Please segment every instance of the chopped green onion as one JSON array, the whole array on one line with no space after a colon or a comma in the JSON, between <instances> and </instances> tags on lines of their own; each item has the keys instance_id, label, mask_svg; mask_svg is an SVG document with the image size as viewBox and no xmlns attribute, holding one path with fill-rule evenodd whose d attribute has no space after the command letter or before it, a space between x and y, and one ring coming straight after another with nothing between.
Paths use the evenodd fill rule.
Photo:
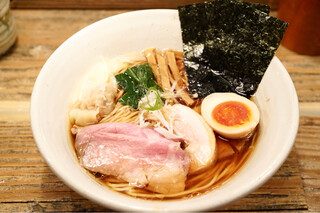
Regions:
<instances>
[{"instance_id":1,"label":"chopped green onion","mask_svg":"<svg viewBox=\"0 0 320 213\"><path fill-rule=\"evenodd\" d=\"M158 90L154 87L149 87L146 95L147 101L147 105L148 103L149 107L147 107L142 104L141 105L142 108L146 110L152 111L161 109L163 105L163 102L160 95ZM156 95L156 100L154 105L151 105L149 100L149 96L152 91L154 91Z\"/></svg>"}]
</instances>

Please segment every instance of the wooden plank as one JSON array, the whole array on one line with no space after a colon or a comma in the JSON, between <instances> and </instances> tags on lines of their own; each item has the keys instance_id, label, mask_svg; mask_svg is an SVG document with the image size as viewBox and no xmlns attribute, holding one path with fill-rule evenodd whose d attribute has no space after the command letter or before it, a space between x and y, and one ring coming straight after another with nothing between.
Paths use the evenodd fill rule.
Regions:
<instances>
[{"instance_id":1,"label":"wooden plank","mask_svg":"<svg viewBox=\"0 0 320 213\"><path fill-rule=\"evenodd\" d=\"M29 116L30 102L26 101L0 101L0 121L17 120L22 121L26 120L30 120Z\"/></svg>"},{"instance_id":2,"label":"wooden plank","mask_svg":"<svg viewBox=\"0 0 320 213\"><path fill-rule=\"evenodd\" d=\"M0 206L0 212L111 212L112 210L102 207L88 200L82 200L78 201L76 200L72 200L70 201L54 201L50 202L34 201L29 201L18 203L19 204L10 202L6 203L2 203Z\"/></svg>"},{"instance_id":3,"label":"wooden plank","mask_svg":"<svg viewBox=\"0 0 320 213\"><path fill-rule=\"evenodd\" d=\"M305 192L305 195L308 206L310 212L320 212L320 149L320 117L311 117L301 116L300 119L300 125L298 134L296 140L295 145L302 179Z\"/></svg>"},{"instance_id":4,"label":"wooden plank","mask_svg":"<svg viewBox=\"0 0 320 213\"><path fill-rule=\"evenodd\" d=\"M308 103L301 103L299 104L300 112L300 116L315 116L320 117L320 103L314 102L315 103L310 103L306 102Z\"/></svg>"},{"instance_id":5,"label":"wooden plank","mask_svg":"<svg viewBox=\"0 0 320 213\"><path fill-rule=\"evenodd\" d=\"M206 0L174 0L176 1L168 0L157 1L143 0L120 0L122 1L114 0L104 0L100 1L92 0L63 0L65 1L57 0L11 0L11 8L18 9L140 9L163 8L177 8L177 6L200 2L204 2ZM247 0L247 1L260 3L265 4L269 4L273 10L277 8L278 0Z\"/></svg>"},{"instance_id":6,"label":"wooden plank","mask_svg":"<svg viewBox=\"0 0 320 213\"><path fill-rule=\"evenodd\" d=\"M287 70L291 77L294 83L297 92L298 98L300 103L304 102L308 102L312 103L316 102L320 103L320 56L314 56L300 55L293 52L289 50L282 46L280 46L276 53L276 55L280 60ZM320 108L316 111L320 112Z\"/></svg>"},{"instance_id":7,"label":"wooden plank","mask_svg":"<svg viewBox=\"0 0 320 213\"><path fill-rule=\"evenodd\" d=\"M178 0L174 1L168 0L157 1L139 0L124 0L120 1L116 0L105 0L101 1L89 0L84 1L82 0L63 0L65 1L57 0L15 0L11 1L11 8L24 9L81 9L138 9L161 8L175 8L179 5L189 4L196 2L202 2L205 0Z\"/></svg>"}]
</instances>

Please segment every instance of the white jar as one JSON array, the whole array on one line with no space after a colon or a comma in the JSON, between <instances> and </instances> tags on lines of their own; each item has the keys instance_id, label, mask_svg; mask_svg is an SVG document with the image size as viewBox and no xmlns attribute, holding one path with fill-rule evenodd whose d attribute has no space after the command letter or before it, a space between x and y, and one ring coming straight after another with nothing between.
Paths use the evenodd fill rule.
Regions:
<instances>
[{"instance_id":1,"label":"white jar","mask_svg":"<svg viewBox=\"0 0 320 213\"><path fill-rule=\"evenodd\" d=\"M0 55L4 54L14 43L16 39L17 35L15 23L14 19L10 11L10 1L8 0L0 0Z\"/></svg>"}]
</instances>

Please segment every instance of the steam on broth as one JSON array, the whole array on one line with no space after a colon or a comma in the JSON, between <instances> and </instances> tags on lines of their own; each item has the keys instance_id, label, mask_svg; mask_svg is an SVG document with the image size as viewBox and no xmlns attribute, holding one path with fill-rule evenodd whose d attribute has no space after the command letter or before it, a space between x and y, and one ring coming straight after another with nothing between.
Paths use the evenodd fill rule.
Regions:
<instances>
[{"instance_id":1,"label":"steam on broth","mask_svg":"<svg viewBox=\"0 0 320 213\"><path fill-rule=\"evenodd\" d=\"M188 81L183 64L183 56L182 52L170 50L158 50L154 48L150 48L134 56L121 58L115 63L121 63L123 67L115 65L106 82L93 88L87 95L83 94L75 100L70 110L69 115L72 126L71 130L74 138L76 152L82 165L89 171L102 183L113 190L133 197L153 200L182 199L198 196L210 191L224 183L238 171L252 152L257 136L256 128L244 137L236 139L228 139L214 132L201 115L201 105L204 99L198 99L188 93ZM155 190L149 187L150 183L143 184L129 181L125 178L100 172L85 164L81 152L88 152L87 145L77 149L78 134L87 127L103 124L114 124L116 123L131 123L147 129L156 129L161 136L178 144L185 157L189 159L188 168L183 181L183 189L177 189L177 191ZM154 81L159 87L162 106L153 110L141 108L141 104L155 106L156 96L146 93L139 102L139 107L136 109L119 101L126 93L116 82L114 77L128 70L128 68L146 64L150 66L154 77ZM179 119L187 119L194 116L193 120L189 120L183 127L195 132L202 128L206 136L212 134L213 138L205 136L201 141L182 135L187 133L173 125L175 115ZM196 156L199 152L203 156L207 155L194 148L188 150L188 146L199 147L206 150L208 157L198 160ZM101 93L107 91L115 94L104 97ZM101 105L113 108L108 110L100 110ZM146 102L146 95L149 95L149 102ZM73 118L75 114L82 119ZM166 63L158 63L165 59ZM94 98L91 94L99 94ZM92 103L88 103L88 96ZM119 156L124 159L127 156ZM202 160L206 163L198 163ZM199 125L195 126L197 120ZM161 79L162 75L166 77ZM99 100L101 97L103 102Z\"/></svg>"}]
</instances>

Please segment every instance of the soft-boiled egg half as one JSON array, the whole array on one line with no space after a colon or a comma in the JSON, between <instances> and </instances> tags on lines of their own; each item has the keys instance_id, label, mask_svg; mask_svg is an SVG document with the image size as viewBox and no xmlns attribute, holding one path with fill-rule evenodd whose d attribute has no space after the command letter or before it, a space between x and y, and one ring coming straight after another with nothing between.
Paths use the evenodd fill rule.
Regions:
<instances>
[{"instance_id":1,"label":"soft-boiled egg half","mask_svg":"<svg viewBox=\"0 0 320 213\"><path fill-rule=\"evenodd\" d=\"M207 122L213 129L216 132L222 136L231 139L235 139L244 137L251 133L255 128L259 122L260 118L260 114L258 109L255 103L246 98L239 95L235 93L213 93L204 98L201 105L201 113L204 118Z\"/></svg>"}]
</instances>

